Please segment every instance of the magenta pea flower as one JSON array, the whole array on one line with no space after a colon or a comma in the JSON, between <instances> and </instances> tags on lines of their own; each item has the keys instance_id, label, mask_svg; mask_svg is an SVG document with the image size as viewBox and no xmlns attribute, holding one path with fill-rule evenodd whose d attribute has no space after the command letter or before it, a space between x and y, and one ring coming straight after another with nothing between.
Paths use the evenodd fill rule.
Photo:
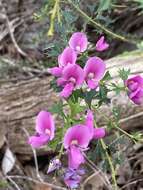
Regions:
<instances>
[{"instance_id":1,"label":"magenta pea flower","mask_svg":"<svg viewBox=\"0 0 143 190\"><path fill-rule=\"evenodd\" d=\"M49 68L47 71L51 74L56 77L60 77L62 74L63 68L61 67L52 67L54 68Z\"/></svg>"},{"instance_id":2,"label":"magenta pea flower","mask_svg":"<svg viewBox=\"0 0 143 190\"><path fill-rule=\"evenodd\" d=\"M77 188L78 188L82 178L82 175L86 174L84 173L86 172L82 169L76 169L78 170L72 169L67 169L65 174L64 177L64 181L67 186L68 187L72 189Z\"/></svg>"},{"instance_id":3,"label":"magenta pea flower","mask_svg":"<svg viewBox=\"0 0 143 190\"><path fill-rule=\"evenodd\" d=\"M102 37L97 41L96 46L96 50L99 51L103 51L107 49L108 49L109 45L105 40L104 36L100 36Z\"/></svg>"},{"instance_id":4,"label":"magenta pea flower","mask_svg":"<svg viewBox=\"0 0 143 190\"><path fill-rule=\"evenodd\" d=\"M85 66L84 69L85 77L85 81L86 81L89 88L92 89L96 89L98 87L99 83L99 82L104 76L105 71L106 67L104 61L98 57L90 57L87 61Z\"/></svg>"},{"instance_id":5,"label":"magenta pea flower","mask_svg":"<svg viewBox=\"0 0 143 190\"><path fill-rule=\"evenodd\" d=\"M54 138L55 128L54 120L50 112L42 111L38 114L38 115L36 119L36 135L30 137L28 141L29 145L30 143L32 147L37 148L41 146L46 144L46 143Z\"/></svg>"},{"instance_id":6,"label":"magenta pea flower","mask_svg":"<svg viewBox=\"0 0 143 190\"><path fill-rule=\"evenodd\" d=\"M87 38L85 34L81 32L75 32L71 37L69 41L69 45L72 49L78 53L86 51L88 43L88 42Z\"/></svg>"},{"instance_id":7,"label":"magenta pea flower","mask_svg":"<svg viewBox=\"0 0 143 190\"><path fill-rule=\"evenodd\" d=\"M125 85L127 86L128 90L128 95L131 100L136 104L138 105L142 105L143 103L143 77L142 77L138 75L133 77L132 77L125 81Z\"/></svg>"},{"instance_id":8,"label":"magenta pea flower","mask_svg":"<svg viewBox=\"0 0 143 190\"><path fill-rule=\"evenodd\" d=\"M101 127L102 128L94 128L94 116L92 111L90 110L88 110L87 113L85 125L88 127L90 134L90 139L99 139L105 137L106 133L105 128Z\"/></svg>"},{"instance_id":9,"label":"magenta pea flower","mask_svg":"<svg viewBox=\"0 0 143 190\"><path fill-rule=\"evenodd\" d=\"M64 148L67 149L68 155L68 164L69 168L76 169L80 166L80 164L84 163L85 162L84 157L82 153L83 150L87 148L90 141L90 134L88 128L84 125L76 125L68 129L64 137Z\"/></svg>"},{"instance_id":10,"label":"magenta pea flower","mask_svg":"<svg viewBox=\"0 0 143 190\"><path fill-rule=\"evenodd\" d=\"M60 77L62 76L62 72L65 66L67 66L69 64L75 64L76 62L77 57L77 53L72 49L70 47L66 47L62 53L58 56L58 60L59 66L57 67L49 68L48 71L49 73L56 77Z\"/></svg>"},{"instance_id":11,"label":"magenta pea flower","mask_svg":"<svg viewBox=\"0 0 143 190\"><path fill-rule=\"evenodd\" d=\"M64 67L68 65L69 64L75 64L77 59L77 54L72 48L68 47L66 47L62 53L58 56L58 59L59 67Z\"/></svg>"},{"instance_id":12,"label":"magenta pea flower","mask_svg":"<svg viewBox=\"0 0 143 190\"><path fill-rule=\"evenodd\" d=\"M79 65L75 64L70 64L68 65L64 68L62 73L62 77L57 80L57 82L58 86L62 86L63 88L62 92L60 94L62 97L67 98L72 94L73 90L80 86L84 81L84 72L83 70Z\"/></svg>"}]
</instances>

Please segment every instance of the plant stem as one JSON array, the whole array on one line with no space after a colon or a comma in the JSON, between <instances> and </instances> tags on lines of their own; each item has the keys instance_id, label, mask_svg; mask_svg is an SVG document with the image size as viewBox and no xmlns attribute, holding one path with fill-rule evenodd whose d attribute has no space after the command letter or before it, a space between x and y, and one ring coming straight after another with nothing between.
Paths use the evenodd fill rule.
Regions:
<instances>
[{"instance_id":1,"label":"plant stem","mask_svg":"<svg viewBox=\"0 0 143 190\"><path fill-rule=\"evenodd\" d=\"M116 128L121 132L133 140L134 140L134 137L119 127L117 126L114 127Z\"/></svg>"},{"instance_id":2,"label":"plant stem","mask_svg":"<svg viewBox=\"0 0 143 190\"><path fill-rule=\"evenodd\" d=\"M110 156L108 153L105 142L104 143L103 139L100 139L101 145L103 149L105 152L105 154L106 156L111 169L111 174L115 189L113 190L118 190L118 188L116 180L116 175L114 167ZM95 127L98 128L97 124L94 120Z\"/></svg>"},{"instance_id":3,"label":"plant stem","mask_svg":"<svg viewBox=\"0 0 143 190\"><path fill-rule=\"evenodd\" d=\"M62 144L59 152L58 159L60 160L64 150L64 145Z\"/></svg>"},{"instance_id":4,"label":"plant stem","mask_svg":"<svg viewBox=\"0 0 143 190\"><path fill-rule=\"evenodd\" d=\"M106 156L110 166L111 170L112 179L114 184L115 190L119 189L118 188L116 180L116 175L114 167L110 156L107 151L105 141L104 143L103 139L100 139L101 144L103 149L104 149Z\"/></svg>"},{"instance_id":5,"label":"plant stem","mask_svg":"<svg viewBox=\"0 0 143 190\"><path fill-rule=\"evenodd\" d=\"M115 38L120 39L122 41L134 44L137 44L137 41L129 39L126 38L118 34L117 34L106 28L102 25L94 20L83 11L75 4L71 1L73 0L68 0L68 1L80 14L93 24L97 27L102 30L106 33L110 35Z\"/></svg>"},{"instance_id":6,"label":"plant stem","mask_svg":"<svg viewBox=\"0 0 143 190\"><path fill-rule=\"evenodd\" d=\"M52 12L50 20L50 27L48 31L48 36L53 36L54 30L54 22L57 14L58 18L58 22L59 20L59 4L60 0L55 0L55 3L53 9L51 10Z\"/></svg>"},{"instance_id":7,"label":"plant stem","mask_svg":"<svg viewBox=\"0 0 143 190\"><path fill-rule=\"evenodd\" d=\"M132 140L135 142L135 140L134 136L128 133L124 130L117 126L114 122L113 120L112 123L113 123L115 128L119 131L123 133L123 134L127 136ZM102 115L108 122L109 120L109 118L103 114ZM119 121L118 123L120 124L122 122ZM96 111L97 111L97 110L96 109Z\"/></svg>"}]
</instances>

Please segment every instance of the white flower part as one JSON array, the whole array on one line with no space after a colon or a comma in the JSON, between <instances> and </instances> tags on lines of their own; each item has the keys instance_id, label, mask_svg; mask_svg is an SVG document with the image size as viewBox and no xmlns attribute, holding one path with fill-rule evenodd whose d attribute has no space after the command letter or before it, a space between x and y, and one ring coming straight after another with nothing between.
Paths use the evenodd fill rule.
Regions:
<instances>
[{"instance_id":1,"label":"white flower part","mask_svg":"<svg viewBox=\"0 0 143 190\"><path fill-rule=\"evenodd\" d=\"M79 51L79 53L81 49L80 46L76 46L76 51Z\"/></svg>"},{"instance_id":2,"label":"white flower part","mask_svg":"<svg viewBox=\"0 0 143 190\"><path fill-rule=\"evenodd\" d=\"M46 129L45 132L48 136L49 135L51 134L51 131L48 129Z\"/></svg>"},{"instance_id":3,"label":"white flower part","mask_svg":"<svg viewBox=\"0 0 143 190\"><path fill-rule=\"evenodd\" d=\"M72 140L71 145L78 145L78 141L76 140Z\"/></svg>"},{"instance_id":4,"label":"white flower part","mask_svg":"<svg viewBox=\"0 0 143 190\"><path fill-rule=\"evenodd\" d=\"M76 83L76 79L73 77L72 77L68 80L74 84Z\"/></svg>"},{"instance_id":5,"label":"white flower part","mask_svg":"<svg viewBox=\"0 0 143 190\"><path fill-rule=\"evenodd\" d=\"M89 73L88 76L89 79L93 79L94 77L94 73Z\"/></svg>"}]
</instances>

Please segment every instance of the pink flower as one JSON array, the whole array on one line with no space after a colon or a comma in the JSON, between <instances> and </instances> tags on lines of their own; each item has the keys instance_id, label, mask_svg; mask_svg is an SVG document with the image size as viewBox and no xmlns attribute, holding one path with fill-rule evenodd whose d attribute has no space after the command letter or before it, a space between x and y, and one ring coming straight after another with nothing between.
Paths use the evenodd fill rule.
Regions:
<instances>
[{"instance_id":1,"label":"pink flower","mask_svg":"<svg viewBox=\"0 0 143 190\"><path fill-rule=\"evenodd\" d=\"M59 55L58 59L59 67L64 67L68 65L69 64L75 64L77 59L77 54L74 50L69 47L66 47L62 53L62 54Z\"/></svg>"},{"instance_id":2,"label":"pink flower","mask_svg":"<svg viewBox=\"0 0 143 190\"><path fill-rule=\"evenodd\" d=\"M69 46L75 51L79 53L82 52L86 51L88 43L88 42L87 38L85 34L81 32L78 32L74 33L71 37L69 41Z\"/></svg>"},{"instance_id":3,"label":"pink flower","mask_svg":"<svg viewBox=\"0 0 143 190\"><path fill-rule=\"evenodd\" d=\"M138 105L142 105L143 103L143 77L142 77L138 75L133 77L125 81L125 85L127 86L128 90L128 95L131 100L136 104Z\"/></svg>"},{"instance_id":4,"label":"pink flower","mask_svg":"<svg viewBox=\"0 0 143 190\"><path fill-rule=\"evenodd\" d=\"M102 51L106 50L109 46L109 45L105 40L103 35L97 42L96 45L96 50L98 51Z\"/></svg>"},{"instance_id":5,"label":"pink flower","mask_svg":"<svg viewBox=\"0 0 143 190\"><path fill-rule=\"evenodd\" d=\"M87 113L85 125L88 127L90 134L90 139L99 139L105 137L106 133L105 128L101 127L102 128L94 128L94 116L92 111L90 110L88 110Z\"/></svg>"},{"instance_id":6,"label":"pink flower","mask_svg":"<svg viewBox=\"0 0 143 190\"><path fill-rule=\"evenodd\" d=\"M62 97L67 98L71 95L73 90L77 87L81 85L82 85L82 84L84 80L84 72L82 68L78 65L74 64L70 64L68 65L64 68L62 73L62 77L57 80L57 84L64 87L61 93L60 94Z\"/></svg>"},{"instance_id":7,"label":"pink flower","mask_svg":"<svg viewBox=\"0 0 143 190\"><path fill-rule=\"evenodd\" d=\"M92 89L94 89L98 87L99 81L103 78L105 71L106 67L104 62L103 61L103 60L98 57L90 57L86 63L85 67L84 68L85 75L85 79L87 83L89 88Z\"/></svg>"},{"instance_id":8,"label":"pink flower","mask_svg":"<svg viewBox=\"0 0 143 190\"><path fill-rule=\"evenodd\" d=\"M62 72L65 66L69 65L70 64L75 64L76 62L77 57L77 53L69 47L66 47L62 53L62 55L61 53L58 57L58 61L59 65L58 67L49 68L47 71L51 74L56 77L60 77L62 76Z\"/></svg>"},{"instance_id":9,"label":"pink flower","mask_svg":"<svg viewBox=\"0 0 143 190\"><path fill-rule=\"evenodd\" d=\"M36 119L36 135L30 137L28 143L32 145L35 148L39 147L46 144L46 143L54 138L55 126L53 118L51 114L51 113L45 111L41 111L38 115Z\"/></svg>"},{"instance_id":10,"label":"pink flower","mask_svg":"<svg viewBox=\"0 0 143 190\"><path fill-rule=\"evenodd\" d=\"M81 164L85 162L84 158L82 154L82 150L88 147L88 145L90 141L90 134L88 128L84 125L76 125L68 129L64 137L64 146L68 151L68 162L69 168L77 169L80 165Z\"/></svg>"}]
</instances>

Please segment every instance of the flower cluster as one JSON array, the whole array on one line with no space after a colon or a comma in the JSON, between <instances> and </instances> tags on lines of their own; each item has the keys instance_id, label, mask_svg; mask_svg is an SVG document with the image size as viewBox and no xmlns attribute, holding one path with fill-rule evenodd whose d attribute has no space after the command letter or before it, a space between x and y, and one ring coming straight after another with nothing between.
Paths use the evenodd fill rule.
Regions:
<instances>
[{"instance_id":1,"label":"flower cluster","mask_svg":"<svg viewBox=\"0 0 143 190\"><path fill-rule=\"evenodd\" d=\"M106 133L104 128L94 128L94 118L93 113L90 109L89 111L88 109L86 119L84 124L78 124L68 128L65 134L63 141L64 148L67 150L68 158L68 173L65 174L65 183L71 187L78 185L79 182L81 178L81 176L78 175L78 171L80 171L80 165L85 163L85 161L83 153L84 151L88 150L88 146L91 140L95 139L99 139L104 137ZM36 121L36 133L35 135L30 137L28 142L35 148L36 148L40 147L44 145L49 141L53 139L55 134L55 129L54 120L52 116L49 112L43 111L41 111L38 115ZM61 163L59 159L53 159L50 163L49 167L48 172L49 173L61 167ZM75 178L75 176L79 176L79 177ZM71 175L68 174L70 173Z\"/></svg>"},{"instance_id":2,"label":"flower cluster","mask_svg":"<svg viewBox=\"0 0 143 190\"><path fill-rule=\"evenodd\" d=\"M57 85L62 87L62 91L61 91L60 95L65 98L68 98L76 88L81 87L81 86L84 82L84 80L90 89L95 89L99 86L99 82L103 77L105 73L105 69L106 67L104 62L101 58L97 57L89 57L86 63L84 68L81 68L77 63L78 56L80 55L87 50L88 42L87 38L85 34L81 32L75 32L71 37L69 41L69 46L65 48L58 58L58 67L56 67L48 69L48 72L58 78L57 81ZM104 41L104 37L102 36L98 41L96 45L96 50L98 51L102 51L108 48L109 45Z\"/></svg>"},{"instance_id":3,"label":"flower cluster","mask_svg":"<svg viewBox=\"0 0 143 190\"><path fill-rule=\"evenodd\" d=\"M77 88L81 88L84 83L84 88L88 87L90 89L97 91L98 86L100 89L100 82L103 78L105 74L106 66L104 62L101 58L97 57L89 57L86 62L84 67L81 67L77 62L81 55L86 51L88 46L88 42L87 38L85 34L81 32L75 32L71 37L68 43L68 45L58 57L58 66L48 69L48 72L55 76L57 85L61 87L60 96L64 98L68 104L68 99ZM80 166L85 163L85 151L89 150L90 146L89 145L91 141L100 139L105 137L106 133L105 128L96 128L94 125L94 114L92 110L88 108L86 116L83 122L70 126L69 121L66 133L63 129L64 135L62 142L62 146L66 152L68 159L68 167L64 175L64 180L66 185L71 188L77 188L81 180L81 176L84 174L84 170ZM41 111L38 115L36 119L36 133L29 138L28 142L32 147L37 148L42 146L53 140L55 136L55 122L53 117L51 113L46 111ZM139 76L135 76L124 81L124 85L128 91L128 95L131 100L136 104L143 104L143 77ZM56 157L50 162L49 167L47 174L59 168L63 167L59 157ZM105 40L103 35L96 43L96 51L102 51L106 50L109 46Z\"/></svg>"}]
</instances>

